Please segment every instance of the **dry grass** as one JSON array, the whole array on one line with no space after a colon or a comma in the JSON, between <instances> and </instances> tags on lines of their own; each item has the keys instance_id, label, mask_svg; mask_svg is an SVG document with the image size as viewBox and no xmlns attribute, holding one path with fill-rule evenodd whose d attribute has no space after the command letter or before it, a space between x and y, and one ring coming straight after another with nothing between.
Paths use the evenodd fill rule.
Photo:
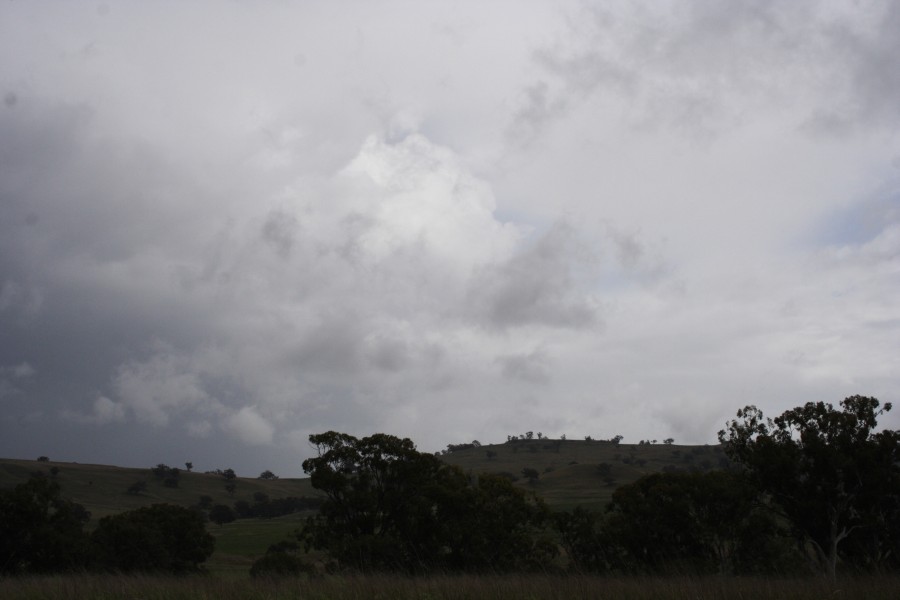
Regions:
<instances>
[{"instance_id":1,"label":"dry grass","mask_svg":"<svg viewBox=\"0 0 900 600\"><path fill-rule=\"evenodd\" d=\"M836 586L824 579L697 578L615 578L584 576L519 575L513 576L437 576L409 578L382 575L287 579L276 581L257 581L244 577L201 577L179 578L143 576L76 576L35 577L0 580L0 597L8 600L29 599L68 600L136 599L147 600L207 599L290 600L453 600L476 599L518 600L537 599L711 600L756 599L813 599L832 598L868 600L893 600L900 595L900 578L893 576L864 577L839 581Z\"/></svg>"}]
</instances>

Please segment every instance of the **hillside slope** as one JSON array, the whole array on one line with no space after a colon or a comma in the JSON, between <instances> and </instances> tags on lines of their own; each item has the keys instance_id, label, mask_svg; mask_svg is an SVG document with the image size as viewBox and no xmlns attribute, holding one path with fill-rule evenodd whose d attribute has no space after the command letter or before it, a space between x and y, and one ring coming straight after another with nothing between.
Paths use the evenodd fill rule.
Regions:
<instances>
[{"instance_id":1,"label":"hillside slope","mask_svg":"<svg viewBox=\"0 0 900 600\"><path fill-rule=\"evenodd\" d=\"M616 487L635 481L643 475L666 470L707 470L721 468L728 463L720 446L684 446L660 444L616 444L606 441L531 439L461 449L441 455L443 460L473 474L488 473L504 473L517 479L517 485L537 493L555 510L567 510L579 505L600 510L608 503ZM525 468L535 469L539 474L538 480L530 482L522 475Z\"/></svg>"}]
</instances>

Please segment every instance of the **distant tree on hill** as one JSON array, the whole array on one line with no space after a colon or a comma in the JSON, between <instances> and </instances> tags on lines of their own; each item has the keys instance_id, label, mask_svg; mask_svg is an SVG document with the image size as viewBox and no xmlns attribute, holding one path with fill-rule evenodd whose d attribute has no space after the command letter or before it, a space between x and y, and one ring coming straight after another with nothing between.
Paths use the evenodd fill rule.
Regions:
<instances>
[{"instance_id":1,"label":"distant tree on hill","mask_svg":"<svg viewBox=\"0 0 900 600\"><path fill-rule=\"evenodd\" d=\"M615 445L618 446L623 439L624 439L622 435L615 435L614 437L609 440Z\"/></svg>"},{"instance_id":2,"label":"distant tree on hill","mask_svg":"<svg viewBox=\"0 0 900 600\"><path fill-rule=\"evenodd\" d=\"M227 480L232 480L236 478L236 474L234 470L230 468L226 469L222 472L223 477Z\"/></svg>"},{"instance_id":3,"label":"distant tree on hill","mask_svg":"<svg viewBox=\"0 0 900 600\"><path fill-rule=\"evenodd\" d=\"M259 475L258 479L265 480L277 480L278 476L273 473L273 472L269 470L265 470Z\"/></svg>"},{"instance_id":4,"label":"distant tree on hill","mask_svg":"<svg viewBox=\"0 0 900 600\"><path fill-rule=\"evenodd\" d=\"M662 442L666 445L672 445L674 442L674 438L673 438L669 437L671 438L667 438Z\"/></svg>"},{"instance_id":5,"label":"distant tree on hill","mask_svg":"<svg viewBox=\"0 0 900 600\"><path fill-rule=\"evenodd\" d=\"M539 472L533 468L527 467L522 469L522 475L528 480L531 485L535 484L539 477Z\"/></svg>"},{"instance_id":6,"label":"distant tree on hill","mask_svg":"<svg viewBox=\"0 0 900 600\"><path fill-rule=\"evenodd\" d=\"M49 460L50 459L46 456L39 456L37 459L38 462L48 462Z\"/></svg>"},{"instance_id":7,"label":"distant tree on hill","mask_svg":"<svg viewBox=\"0 0 900 600\"><path fill-rule=\"evenodd\" d=\"M185 465L187 472L191 472L193 468L193 463L189 461L185 462Z\"/></svg>"}]
</instances>

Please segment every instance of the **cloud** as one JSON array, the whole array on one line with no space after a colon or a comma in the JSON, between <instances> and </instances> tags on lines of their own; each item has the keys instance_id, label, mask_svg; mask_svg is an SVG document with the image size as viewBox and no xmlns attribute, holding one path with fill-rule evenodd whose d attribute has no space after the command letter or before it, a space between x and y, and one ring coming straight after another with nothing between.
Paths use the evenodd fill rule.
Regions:
<instances>
[{"instance_id":1,"label":"cloud","mask_svg":"<svg viewBox=\"0 0 900 600\"><path fill-rule=\"evenodd\" d=\"M246 406L226 419L225 424L226 429L233 433L244 443L251 446L272 444L275 428L264 418L258 412L255 407Z\"/></svg>"},{"instance_id":2,"label":"cloud","mask_svg":"<svg viewBox=\"0 0 900 600\"><path fill-rule=\"evenodd\" d=\"M170 347L162 345L148 359L140 361L131 361L119 367L112 383L112 387L124 406L128 407L138 420L157 426L169 425L171 415L187 411L204 410L216 410L218 403L206 390L200 374L194 370L190 358L180 354Z\"/></svg>"},{"instance_id":3,"label":"cloud","mask_svg":"<svg viewBox=\"0 0 900 600\"><path fill-rule=\"evenodd\" d=\"M527 353L502 356L497 358L496 362L500 365L503 376L511 379L515 379L534 384L547 384L551 378L551 362L546 352L540 348Z\"/></svg>"},{"instance_id":4,"label":"cloud","mask_svg":"<svg viewBox=\"0 0 900 600\"><path fill-rule=\"evenodd\" d=\"M93 404L91 413L85 414L66 409L62 410L60 414L63 419L81 423L85 423L99 425L104 425L123 422L125 418L125 409L123 405L112 400L104 396L98 396Z\"/></svg>"},{"instance_id":5,"label":"cloud","mask_svg":"<svg viewBox=\"0 0 900 600\"><path fill-rule=\"evenodd\" d=\"M753 402L773 414L801 402L867 392L896 403L897 310L897 139L897 9L892 3L716 2L694 0L593 5L501 2L458 7L387 2L374 12L349 4L216 5L200 2L176 9L145 3L116 5L103 16L76 3L44 10L27 3L4 3L0 17L0 366L5 426L0 455L68 455L77 461L108 461L108 447L136 466L186 458L257 474L264 467L297 475L308 434L333 428L363 435L379 430L410 436L425 449L528 430L707 443L736 407ZM288 444L291 451L272 456L273 445Z\"/></svg>"},{"instance_id":6,"label":"cloud","mask_svg":"<svg viewBox=\"0 0 900 600\"><path fill-rule=\"evenodd\" d=\"M512 128L519 131L527 122L534 135L554 120L563 118L583 102L615 111L637 128L673 127L695 137L717 136L742 125L753 115L772 110L788 115L792 126L834 131L860 127L882 127L897 123L900 110L885 99L895 97L900 80L890 65L898 47L896 28L900 12L891 2L844 7L814 2L775 3L741 2L725 7L703 0L684 3L634 3L627 6L585 6L569 21L570 31L534 53L540 80L524 87L524 105L511 117ZM608 100L624 98L624 105Z\"/></svg>"},{"instance_id":7,"label":"cloud","mask_svg":"<svg viewBox=\"0 0 900 600\"><path fill-rule=\"evenodd\" d=\"M492 326L502 328L531 325L572 328L593 327L599 323L598 300L586 291L575 267L580 262L590 265L590 261L579 255L584 249L579 247L574 229L563 223L558 223L539 237L521 252L501 263L482 269L471 284L470 293L474 305L480 308L487 323Z\"/></svg>"}]
</instances>

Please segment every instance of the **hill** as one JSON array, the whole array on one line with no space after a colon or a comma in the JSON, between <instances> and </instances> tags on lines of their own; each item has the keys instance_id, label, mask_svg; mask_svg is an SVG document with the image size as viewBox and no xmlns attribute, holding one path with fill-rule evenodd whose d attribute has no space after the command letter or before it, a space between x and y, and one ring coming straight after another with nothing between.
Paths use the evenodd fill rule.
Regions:
<instances>
[{"instance_id":1,"label":"hill","mask_svg":"<svg viewBox=\"0 0 900 600\"><path fill-rule=\"evenodd\" d=\"M471 446L467 444L442 454L441 459L474 474L487 473L501 473L514 478L518 486L535 492L544 499L553 510L569 510L579 505L601 510L609 501L616 488L634 481L644 475L656 472L676 470L710 470L728 465L721 446L682 446L671 444L624 444L603 440L588 440L520 439L501 444ZM539 477L531 482L522 474L525 468L536 470Z\"/></svg>"}]
</instances>

